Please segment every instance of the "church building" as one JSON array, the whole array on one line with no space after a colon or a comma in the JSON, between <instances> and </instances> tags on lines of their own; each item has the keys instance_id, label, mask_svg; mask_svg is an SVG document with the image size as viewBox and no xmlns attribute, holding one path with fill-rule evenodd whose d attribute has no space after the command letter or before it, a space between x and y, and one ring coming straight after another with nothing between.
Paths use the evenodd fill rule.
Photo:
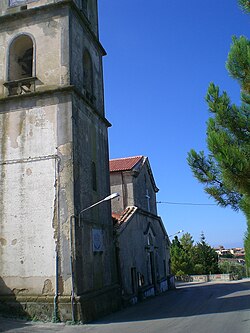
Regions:
<instances>
[{"instance_id":1,"label":"church building","mask_svg":"<svg viewBox=\"0 0 250 333\"><path fill-rule=\"evenodd\" d=\"M157 213L156 194L158 191L149 162L148 158L144 156L133 156L133 157L113 159L110 162L111 191L118 192L120 195L119 200L112 202L112 208L114 224L114 228L116 236L116 252L118 265L119 279L121 284L123 303L135 303L139 300L158 294L172 288L174 284L173 278L170 273L170 241L163 223Z\"/></svg>"},{"instance_id":2,"label":"church building","mask_svg":"<svg viewBox=\"0 0 250 333\"><path fill-rule=\"evenodd\" d=\"M114 246L110 202L106 201L82 213L82 210L110 195L109 163L107 130L110 125L104 114L102 57L106 54L99 40L98 27L97 0L0 0L0 226L0 312L11 311L31 318L88 321L118 308L120 302Z\"/></svg>"}]
</instances>

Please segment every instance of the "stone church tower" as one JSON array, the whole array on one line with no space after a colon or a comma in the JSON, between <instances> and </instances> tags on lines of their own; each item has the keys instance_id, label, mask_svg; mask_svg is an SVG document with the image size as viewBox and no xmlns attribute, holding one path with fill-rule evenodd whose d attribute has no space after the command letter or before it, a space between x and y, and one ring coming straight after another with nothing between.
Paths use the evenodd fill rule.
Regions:
<instances>
[{"instance_id":1,"label":"stone church tower","mask_svg":"<svg viewBox=\"0 0 250 333\"><path fill-rule=\"evenodd\" d=\"M104 114L102 57L105 52L99 41L98 34L97 0L0 0L0 225L0 312L10 309L31 317L44 318L56 317L62 320L90 320L119 306L119 295L117 285L110 203L105 202L79 215L80 211L107 196L110 192L109 182L107 129L110 125Z\"/></svg>"}]
</instances>

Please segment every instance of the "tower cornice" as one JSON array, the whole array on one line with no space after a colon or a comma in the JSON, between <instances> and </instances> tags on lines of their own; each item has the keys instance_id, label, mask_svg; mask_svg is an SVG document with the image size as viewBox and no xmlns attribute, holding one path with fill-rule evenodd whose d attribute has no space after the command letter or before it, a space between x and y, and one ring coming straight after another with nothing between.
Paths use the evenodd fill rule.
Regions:
<instances>
[{"instance_id":1,"label":"tower cornice","mask_svg":"<svg viewBox=\"0 0 250 333\"><path fill-rule=\"evenodd\" d=\"M110 122L103 116L98 111L93 105L90 105L87 99L85 99L84 95L73 85L67 85L69 86L58 87L51 89L47 89L43 91L39 91L31 92L27 94L16 95L8 96L0 98L0 105L7 102L17 100L15 101L21 100L28 99L36 97L41 97L51 95L51 96L57 93L61 93L64 94L68 92L69 93L73 93L77 95L79 97L85 100L85 101L91 108L93 112L107 127L111 127L112 126Z\"/></svg>"}]
</instances>

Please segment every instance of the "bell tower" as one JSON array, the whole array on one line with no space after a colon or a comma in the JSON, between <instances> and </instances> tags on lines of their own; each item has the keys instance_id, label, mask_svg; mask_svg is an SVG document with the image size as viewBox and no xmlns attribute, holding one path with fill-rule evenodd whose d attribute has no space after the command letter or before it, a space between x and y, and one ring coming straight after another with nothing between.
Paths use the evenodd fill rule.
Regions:
<instances>
[{"instance_id":1,"label":"bell tower","mask_svg":"<svg viewBox=\"0 0 250 333\"><path fill-rule=\"evenodd\" d=\"M99 40L98 29L97 0L1 0L0 5L0 208L0 311L14 309L23 315L47 318L55 317L61 320L91 320L118 307L120 301L117 284L110 203L105 202L79 215L81 211L109 195L108 142L107 129L110 125L105 116L104 109L102 57L106 54Z\"/></svg>"}]
</instances>

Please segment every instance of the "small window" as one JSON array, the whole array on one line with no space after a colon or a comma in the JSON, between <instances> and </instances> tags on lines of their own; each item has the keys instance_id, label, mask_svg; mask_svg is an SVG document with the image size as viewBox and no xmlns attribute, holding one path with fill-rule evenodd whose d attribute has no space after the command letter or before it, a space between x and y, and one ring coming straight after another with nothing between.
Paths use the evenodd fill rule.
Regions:
<instances>
[{"instance_id":1,"label":"small window","mask_svg":"<svg viewBox=\"0 0 250 333\"><path fill-rule=\"evenodd\" d=\"M147 237L147 244L148 246L153 245L153 239L151 234L149 233Z\"/></svg>"},{"instance_id":2,"label":"small window","mask_svg":"<svg viewBox=\"0 0 250 333\"><path fill-rule=\"evenodd\" d=\"M133 294L137 292L137 280L136 267L132 267L131 270L131 286L132 292Z\"/></svg>"},{"instance_id":3,"label":"small window","mask_svg":"<svg viewBox=\"0 0 250 333\"><path fill-rule=\"evenodd\" d=\"M88 10L88 0L81 0L81 8L84 13L87 14Z\"/></svg>"},{"instance_id":4,"label":"small window","mask_svg":"<svg viewBox=\"0 0 250 333\"><path fill-rule=\"evenodd\" d=\"M21 35L14 39L10 46L9 51L9 61L8 76L8 80L11 81L29 78L33 76L33 42L31 38L27 35Z\"/></svg>"},{"instance_id":5,"label":"small window","mask_svg":"<svg viewBox=\"0 0 250 333\"><path fill-rule=\"evenodd\" d=\"M86 93L91 97L93 94L93 71L92 60L90 55L88 51L87 50L84 52L83 59L83 81L84 79L83 83Z\"/></svg>"},{"instance_id":6,"label":"small window","mask_svg":"<svg viewBox=\"0 0 250 333\"><path fill-rule=\"evenodd\" d=\"M97 183L96 170L96 166L95 162L92 162L92 189L95 191L97 191Z\"/></svg>"},{"instance_id":7,"label":"small window","mask_svg":"<svg viewBox=\"0 0 250 333\"><path fill-rule=\"evenodd\" d=\"M139 287L143 287L144 283L145 285L144 275L139 272L137 273L138 277L138 285Z\"/></svg>"}]
</instances>

